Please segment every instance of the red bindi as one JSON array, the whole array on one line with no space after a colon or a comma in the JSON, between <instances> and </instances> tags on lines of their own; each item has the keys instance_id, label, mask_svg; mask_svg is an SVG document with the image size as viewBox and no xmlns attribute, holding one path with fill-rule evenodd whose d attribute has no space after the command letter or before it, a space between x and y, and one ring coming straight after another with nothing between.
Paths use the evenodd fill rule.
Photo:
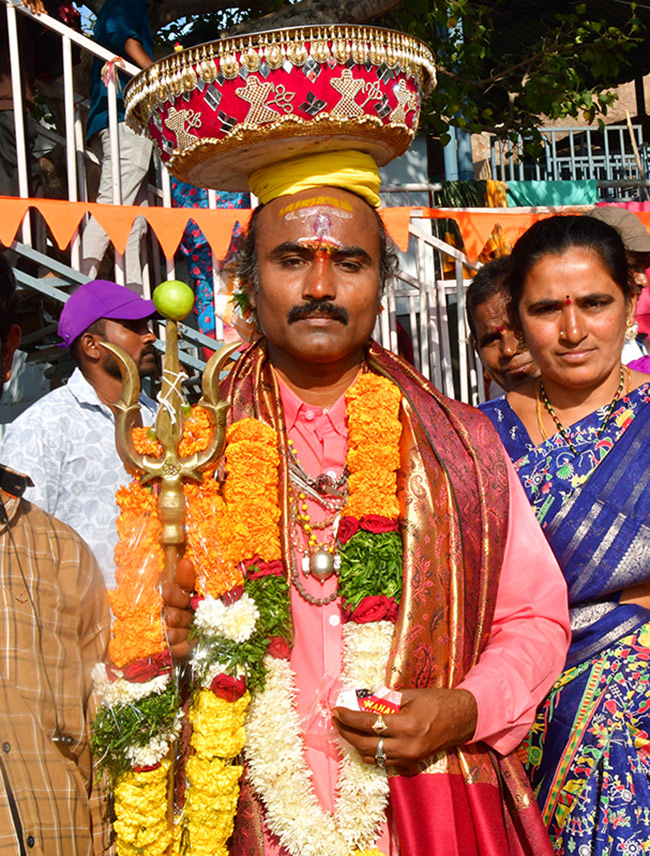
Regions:
<instances>
[{"instance_id":1,"label":"red bindi","mask_svg":"<svg viewBox=\"0 0 650 856\"><path fill-rule=\"evenodd\" d=\"M505 331L506 328L505 325L500 325L496 327L496 332L500 333Z\"/></svg>"},{"instance_id":2,"label":"red bindi","mask_svg":"<svg viewBox=\"0 0 650 856\"><path fill-rule=\"evenodd\" d=\"M567 295L565 301L566 305L570 305L572 301L569 295Z\"/></svg>"}]
</instances>

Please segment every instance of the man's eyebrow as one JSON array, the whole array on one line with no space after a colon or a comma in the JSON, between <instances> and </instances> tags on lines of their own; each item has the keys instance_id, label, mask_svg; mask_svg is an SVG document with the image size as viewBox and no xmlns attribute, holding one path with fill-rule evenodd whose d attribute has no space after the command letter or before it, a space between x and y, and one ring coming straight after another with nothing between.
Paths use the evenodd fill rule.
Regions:
<instances>
[{"instance_id":1,"label":"man's eyebrow","mask_svg":"<svg viewBox=\"0 0 650 856\"><path fill-rule=\"evenodd\" d=\"M345 246L333 248L330 253L333 257L340 258L354 257L367 262L371 262L372 258L368 252L359 246L351 245L353 246Z\"/></svg>"},{"instance_id":2,"label":"man's eyebrow","mask_svg":"<svg viewBox=\"0 0 650 856\"><path fill-rule=\"evenodd\" d=\"M281 255L285 253L304 253L309 251L309 248L299 243L286 241L278 245L271 251L270 256L273 258Z\"/></svg>"}]
</instances>

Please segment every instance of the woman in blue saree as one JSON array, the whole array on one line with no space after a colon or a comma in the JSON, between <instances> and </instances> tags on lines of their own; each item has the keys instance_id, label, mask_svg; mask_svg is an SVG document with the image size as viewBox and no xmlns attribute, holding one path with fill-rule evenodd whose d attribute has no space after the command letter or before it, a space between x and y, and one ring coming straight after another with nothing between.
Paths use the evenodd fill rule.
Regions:
<instances>
[{"instance_id":1,"label":"woman in blue saree","mask_svg":"<svg viewBox=\"0 0 650 856\"><path fill-rule=\"evenodd\" d=\"M481 407L497 428L565 576L569 592L573 638L566 667L538 713L537 720L522 750L556 854L630 856L650 852L650 377L622 367L620 359L626 329L634 320L635 295L629 283L624 247L615 229L589 217L562 216L539 221L520 238L512 253L513 271L510 285L513 317L541 371L541 377Z\"/></svg>"}]
</instances>

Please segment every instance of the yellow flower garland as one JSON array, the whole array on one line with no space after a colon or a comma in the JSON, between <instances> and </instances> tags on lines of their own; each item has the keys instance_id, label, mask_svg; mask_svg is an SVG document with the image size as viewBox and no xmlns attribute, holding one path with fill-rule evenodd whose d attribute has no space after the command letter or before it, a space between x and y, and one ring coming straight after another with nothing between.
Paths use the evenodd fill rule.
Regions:
<instances>
[{"instance_id":1,"label":"yellow flower garland","mask_svg":"<svg viewBox=\"0 0 650 856\"><path fill-rule=\"evenodd\" d=\"M234 702L226 701L207 689L202 689L194 700L189 712L189 719L193 726L191 744L200 758L211 759L217 757L225 759L232 759L240 753L244 745L245 739L244 723L250 699L248 692Z\"/></svg>"},{"instance_id":2,"label":"yellow flower garland","mask_svg":"<svg viewBox=\"0 0 650 856\"><path fill-rule=\"evenodd\" d=\"M256 555L266 562L281 558L279 530L278 475L279 455L275 430L254 419L244 419L228 427L225 454L227 477L222 499L217 482L185 487L188 506L187 542L197 570L197 589L200 594L217 597L242 582L242 563ZM182 820L177 831L193 856L227 856L226 842L233 832L242 768L230 762L242 751L245 740L244 723L250 700L248 692L234 702L226 701L204 686L193 700L188 716L193 726L191 742L195 754L188 759L186 770L188 786ZM208 542L211 531L221 559L202 561L208 553L196 544Z\"/></svg>"},{"instance_id":3,"label":"yellow flower garland","mask_svg":"<svg viewBox=\"0 0 650 856\"><path fill-rule=\"evenodd\" d=\"M116 819L114 829L117 835L116 846L117 856L140 856L145 853L149 856L163 856L171 841L172 836L167 824L167 780L170 764L169 760L164 760L159 767L151 771L129 772L119 777L114 791Z\"/></svg>"}]
</instances>

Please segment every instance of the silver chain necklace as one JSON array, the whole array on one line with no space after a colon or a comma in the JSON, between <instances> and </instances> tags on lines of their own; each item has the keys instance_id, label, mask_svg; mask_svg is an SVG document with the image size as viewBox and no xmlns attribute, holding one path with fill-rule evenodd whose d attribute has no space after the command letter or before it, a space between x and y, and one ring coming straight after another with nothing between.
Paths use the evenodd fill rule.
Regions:
<instances>
[{"instance_id":1,"label":"silver chain necklace","mask_svg":"<svg viewBox=\"0 0 650 856\"><path fill-rule=\"evenodd\" d=\"M333 540L335 544L341 509L347 500L347 483L348 473L346 467L336 479L326 474L321 474L314 479L309 476L301 466L293 449L289 446L288 468L293 493L294 511L292 515L291 525L293 529L301 527L306 536L304 528L301 523L298 505L300 501L298 493L302 493L327 511L335 515L332 525ZM338 572L341 562L340 555L332 548L328 550L321 545L312 553L305 552L302 562L302 569L306 576L312 575L322 583ZM309 594L300 580L296 558L296 551L300 549L296 539L292 538L291 565L291 578L300 596L309 603L316 606L324 606L334 601L338 595L338 589L327 597L319 598Z\"/></svg>"}]
</instances>

